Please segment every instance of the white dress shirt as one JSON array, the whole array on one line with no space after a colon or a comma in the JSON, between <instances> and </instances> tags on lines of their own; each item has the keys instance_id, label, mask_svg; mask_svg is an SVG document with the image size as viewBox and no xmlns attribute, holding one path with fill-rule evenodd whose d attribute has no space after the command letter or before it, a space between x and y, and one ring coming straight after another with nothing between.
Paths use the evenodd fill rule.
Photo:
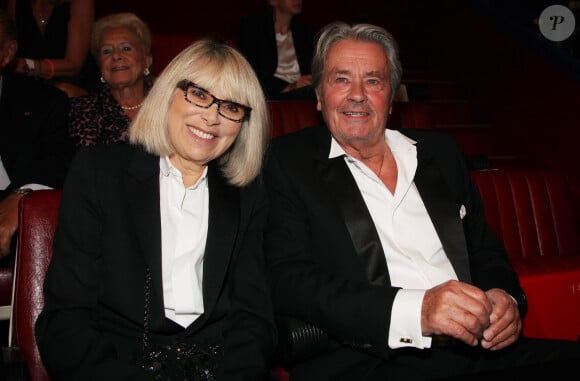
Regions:
<instances>
[{"instance_id":1,"label":"white dress shirt","mask_svg":"<svg viewBox=\"0 0 580 381\"><path fill-rule=\"evenodd\" d=\"M182 326L187 327L199 317L204 311L204 306L202 290L204 254L208 230L209 204L209 192L207 180L207 168L194 186L184 188L182 175L178 169L174 167L168 157L162 157L160 161L160 200L161 222L163 291L164 298L165 316Z\"/></svg>"},{"instance_id":2,"label":"white dress shirt","mask_svg":"<svg viewBox=\"0 0 580 381\"><path fill-rule=\"evenodd\" d=\"M11 182L9 177L2 162L1 155L0 157L0 190L3 190L7 188Z\"/></svg>"},{"instance_id":3,"label":"white dress shirt","mask_svg":"<svg viewBox=\"0 0 580 381\"><path fill-rule=\"evenodd\" d=\"M278 64L274 76L283 80L289 83L293 83L299 79L301 75L300 69L295 50L293 40L292 34L290 31L285 34L276 33L276 37L278 57Z\"/></svg>"},{"instance_id":4,"label":"white dress shirt","mask_svg":"<svg viewBox=\"0 0 580 381\"><path fill-rule=\"evenodd\" d=\"M447 257L423 202L413 181L417 166L417 155L415 142L397 131L386 129L385 138L396 160L398 172L395 194L391 193L373 171L360 161L348 155L333 138L331 143L330 158L344 155L345 160L361 192L377 231L384 251L392 285L403 288L396 295L391 313L391 321L388 344L390 348L411 347L421 348L430 347L431 338L422 336L421 327L421 307L425 290L451 279L458 279Z\"/></svg>"}]
</instances>

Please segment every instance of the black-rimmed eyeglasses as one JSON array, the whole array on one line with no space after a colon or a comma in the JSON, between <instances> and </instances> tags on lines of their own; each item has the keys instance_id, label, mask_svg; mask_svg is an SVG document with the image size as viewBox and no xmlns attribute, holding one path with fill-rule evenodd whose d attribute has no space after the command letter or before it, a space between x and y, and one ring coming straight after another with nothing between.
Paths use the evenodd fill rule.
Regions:
<instances>
[{"instance_id":1,"label":"black-rimmed eyeglasses","mask_svg":"<svg viewBox=\"0 0 580 381\"><path fill-rule=\"evenodd\" d=\"M183 90L185 99L188 102L202 108L208 108L217 103L217 108L218 114L227 119L236 122L241 122L249 116L251 111L250 107L232 101L219 99L204 89L198 86L194 83L188 80L182 80L176 85L179 89Z\"/></svg>"}]
</instances>

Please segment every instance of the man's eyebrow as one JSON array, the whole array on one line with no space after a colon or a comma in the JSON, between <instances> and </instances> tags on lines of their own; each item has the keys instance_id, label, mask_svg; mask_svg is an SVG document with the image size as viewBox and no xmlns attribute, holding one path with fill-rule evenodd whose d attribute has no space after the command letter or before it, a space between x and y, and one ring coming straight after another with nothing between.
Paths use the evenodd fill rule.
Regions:
<instances>
[{"instance_id":1,"label":"man's eyebrow","mask_svg":"<svg viewBox=\"0 0 580 381\"><path fill-rule=\"evenodd\" d=\"M365 76L368 77L376 77L385 78L386 76L384 72L383 71L375 70L377 71L372 71L365 73Z\"/></svg>"},{"instance_id":2,"label":"man's eyebrow","mask_svg":"<svg viewBox=\"0 0 580 381\"><path fill-rule=\"evenodd\" d=\"M341 69L333 68L330 72L333 74L350 74L351 72L350 70L346 69Z\"/></svg>"}]
</instances>

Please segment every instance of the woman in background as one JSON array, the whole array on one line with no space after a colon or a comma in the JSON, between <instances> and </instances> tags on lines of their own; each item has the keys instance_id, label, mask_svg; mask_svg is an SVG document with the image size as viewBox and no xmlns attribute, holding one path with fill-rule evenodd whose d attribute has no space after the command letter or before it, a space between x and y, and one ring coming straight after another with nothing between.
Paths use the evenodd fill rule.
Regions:
<instances>
[{"instance_id":1,"label":"woman in background","mask_svg":"<svg viewBox=\"0 0 580 381\"><path fill-rule=\"evenodd\" d=\"M52 378L60 380L267 380L276 338L271 301L265 278L262 236L266 219L267 203L262 183L257 179L269 137L268 111L260 85L250 65L236 50L224 44L202 39L181 52L160 75L129 130L130 144L102 145L82 149L73 163L64 186L52 259L47 272L44 288L45 305L36 323L36 337L43 362Z\"/></svg>"},{"instance_id":2,"label":"woman in background","mask_svg":"<svg viewBox=\"0 0 580 381\"><path fill-rule=\"evenodd\" d=\"M268 0L269 7L266 11L247 15L242 18L237 48L242 52L252 65L258 76L268 99L288 99L305 98L316 99L311 85L310 64L312 57L316 31L309 25L294 18L302 12L302 0Z\"/></svg>"},{"instance_id":3,"label":"woman in background","mask_svg":"<svg viewBox=\"0 0 580 381\"><path fill-rule=\"evenodd\" d=\"M94 21L95 8L94 0L8 0L9 9L17 24L19 45L15 60L11 67L14 72L38 78L54 85L67 93L70 97L81 95L92 89L95 85L96 69L88 53L90 36Z\"/></svg>"},{"instance_id":4,"label":"woman in background","mask_svg":"<svg viewBox=\"0 0 580 381\"><path fill-rule=\"evenodd\" d=\"M69 131L77 147L99 144L125 143L128 139L127 132L129 124L139 111L152 84L150 69L152 64L151 47L151 33L149 28L139 17L132 13L114 13L96 21L91 38L91 52L98 63L103 85L99 91L71 99L71 106L69 118Z\"/></svg>"}]
</instances>

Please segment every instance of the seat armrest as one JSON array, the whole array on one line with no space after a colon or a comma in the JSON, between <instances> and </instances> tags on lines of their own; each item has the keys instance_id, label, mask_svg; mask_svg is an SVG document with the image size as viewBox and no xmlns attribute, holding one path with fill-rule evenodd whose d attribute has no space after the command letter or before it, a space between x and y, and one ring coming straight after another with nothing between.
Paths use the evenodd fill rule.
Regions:
<instances>
[{"instance_id":1,"label":"seat armrest","mask_svg":"<svg viewBox=\"0 0 580 381\"><path fill-rule=\"evenodd\" d=\"M20 348L16 347L2 347L2 353L0 365L0 379L7 381L29 381L30 379L26 362Z\"/></svg>"},{"instance_id":2,"label":"seat armrest","mask_svg":"<svg viewBox=\"0 0 580 381\"><path fill-rule=\"evenodd\" d=\"M325 351L329 348L330 342L328 335L322 330L311 324L293 317L285 316L279 316L276 320L278 331L279 340L277 352L277 357L281 366L288 370L296 363L309 358L315 357Z\"/></svg>"}]
</instances>

